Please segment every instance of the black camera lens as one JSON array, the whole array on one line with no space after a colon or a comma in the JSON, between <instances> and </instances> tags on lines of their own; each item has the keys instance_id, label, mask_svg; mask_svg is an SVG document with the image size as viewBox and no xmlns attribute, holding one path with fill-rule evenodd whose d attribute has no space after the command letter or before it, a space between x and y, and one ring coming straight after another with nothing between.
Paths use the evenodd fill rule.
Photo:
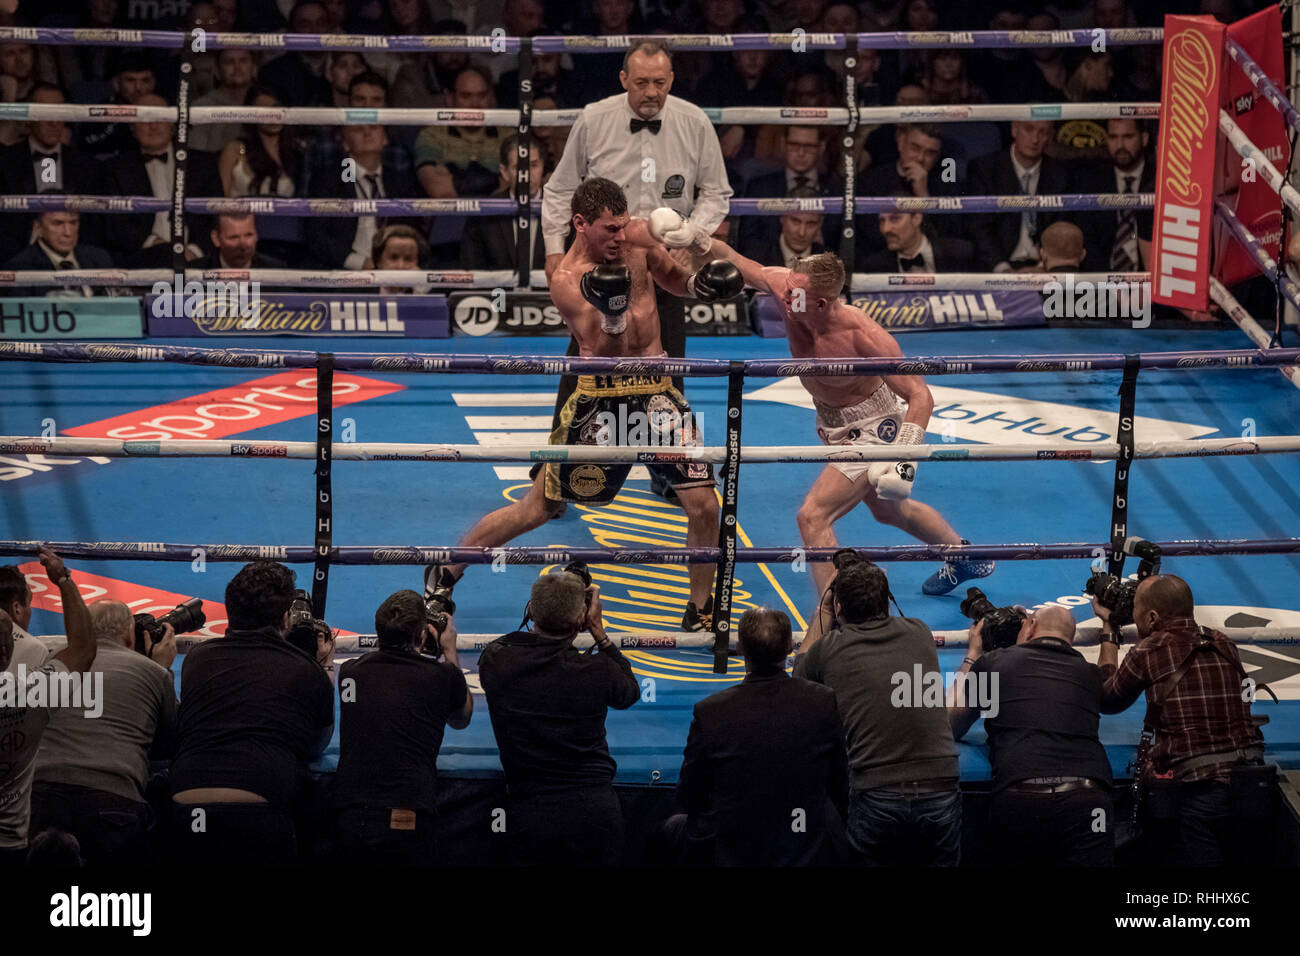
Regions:
<instances>
[{"instance_id":1,"label":"black camera lens","mask_svg":"<svg viewBox=\"0 0 1300 956\"><path fill-rule=\"evenodd\" d=\"M967 593L967 597L961 602L959 610L961 614L973 622L982 619L995 612L996 608L982 591L976 587L969 587Z\"/></svg>"}]
</instances>

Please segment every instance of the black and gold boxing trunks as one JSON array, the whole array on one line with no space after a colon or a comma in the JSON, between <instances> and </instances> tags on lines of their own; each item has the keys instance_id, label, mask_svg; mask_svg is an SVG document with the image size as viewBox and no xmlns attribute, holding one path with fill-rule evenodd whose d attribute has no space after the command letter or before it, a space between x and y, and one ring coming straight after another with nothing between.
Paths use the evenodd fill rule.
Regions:
<instances>
[{"instance_id":1,"label":"black and gold boxing trunks","mask_svg":"<svg viewBox=\"0 0 1300 956\"><path fill-rule=\"evenodd\" d=\"M558 427L550 434L550 445L657 446L666 449L698 446L700 431L685 397L673 386L670 378L650 375L636 376L588 375L579 377L577 387L561 411ZM544 491L548 500L606 504L614 499L634 465L550 462L545 465ZM714 470L708 462L646 463L645 467L675 489L715 486Z\"/></svg>"}]
</instances>

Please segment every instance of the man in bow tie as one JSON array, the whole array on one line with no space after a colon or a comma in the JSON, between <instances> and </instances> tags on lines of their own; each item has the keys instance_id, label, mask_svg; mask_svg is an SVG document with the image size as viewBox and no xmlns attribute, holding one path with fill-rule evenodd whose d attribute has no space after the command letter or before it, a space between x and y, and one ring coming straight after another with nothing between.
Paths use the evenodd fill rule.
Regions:
<instances>
[{"instance_id":1,"label":"man in bow tie","mask_svg":"<svg viewBox=\"0 0 1300 956\"><path fill-rule=\"evenodd\" d=\"M864 271L880 273L921 273L976 272L976 259L973 246L966 240L935 235L926 226L925 216L918 212L882 212L878 217L878 227L887 248L867 257ZM894 198L905 198L905 194L896 193Z\"/></svg>"},{"instance_id":2,"label":"man in bow tie","mask_svg":"<svg viewBox=\"0 0 1300 956\"><path fill-rule=\"evenodd\" d=\"M706 114L693 104L671 95L673 76L671 54L661 42L650 40L633 45L626 53L619 78L625 92L588 104L574 123L563 154L547 184L542 204L542 230L546 253L546 272L549 281L563 258L570 224L570 202L580 183L594 177L609 179L624 189L631 217L645 218L660 206L674 210L710 235L729 213L730 187L717 134ZM658 288L656 292L663 347L671 357L685 355L684 300ZM567 376L561 383L555 414L572 392L575 382ZM655 488L667 497L672 493L667 488ZM571 340L569 354L578 354Z\"/></svg>"}]
</instances>

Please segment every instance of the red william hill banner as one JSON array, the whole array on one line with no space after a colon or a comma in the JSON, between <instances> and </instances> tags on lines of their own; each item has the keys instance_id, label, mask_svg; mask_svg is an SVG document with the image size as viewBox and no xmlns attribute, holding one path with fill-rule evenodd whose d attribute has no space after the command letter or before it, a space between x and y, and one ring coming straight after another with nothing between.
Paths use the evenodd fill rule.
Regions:
<instances>
[{"instance_id":1,"label":"red william hill banner","mask_svg":"<svg viewBox=\"0 0 1300 956\"><path fill-rule=\"evenodd\" d=\"M1183 309L1203 310L1207 309L1215 170L1215 154L1218 137L1218 118L1223 71L1223 25L1209 17L1165 16L1162 100L1153 237L1152 300Z\"/></svg>"},{"instance_id":2,"label":"red william hill banner","mask_svg":"<svg viewBox=\"0 0 1300 956\"><path fill-rule=\"evenodd\" d=\"M1220 191L1233 208L1241 223L1253 233L1274 261L1280 261L1283 221L1278 195L1259 172L1245 177L1242 157L1229 147L1226 151ZM1273 165L1285 173L1290 161L1290 148L1282 115L1258 93L1241 67L1228 59L1223 106L1242 131L1266 156ZM1274 84L1285 90L1281 10L1273 5L1228 27L1227 36L1238 43ZM1261 272L1255 260L1224 227L1218 231L1216 275L1225 285L1230 286Z\"/></svg>"}]
</instances>

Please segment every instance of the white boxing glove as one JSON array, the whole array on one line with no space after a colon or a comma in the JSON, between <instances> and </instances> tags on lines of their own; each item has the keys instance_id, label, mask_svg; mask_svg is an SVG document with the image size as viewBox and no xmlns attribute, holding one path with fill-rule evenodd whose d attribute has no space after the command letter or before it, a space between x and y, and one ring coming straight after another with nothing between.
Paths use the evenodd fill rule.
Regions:
<instances>
[{"instance_id":1,"label":"white boxing glove","mask_svg":"<svg viewBox=\"0 0 1300 956\"><path fill-rule=\"evenodd\" d=\"M888 500L901 500L910 497L913 488L917 461L901 461L899 462L876 462L868 470L869 480L881 499ZM894 443L900 445L924 445L925 435L924 430L916 423L905 423L899 427Z\"/></svg>"},{"instance_id":2,"label":"white boxing glove","mask_svg":"<svg viewBox=\"0 0 1300 956\"><path fill-rule=\"evenodd\" d=\"M648 221L650 232L653 237L671 249L685 248L698 255L707 255L712 247L712 236L704 229L684 218L677 211L667 207L660 207L652 212Z\"/></svg>"}]
</instances>

